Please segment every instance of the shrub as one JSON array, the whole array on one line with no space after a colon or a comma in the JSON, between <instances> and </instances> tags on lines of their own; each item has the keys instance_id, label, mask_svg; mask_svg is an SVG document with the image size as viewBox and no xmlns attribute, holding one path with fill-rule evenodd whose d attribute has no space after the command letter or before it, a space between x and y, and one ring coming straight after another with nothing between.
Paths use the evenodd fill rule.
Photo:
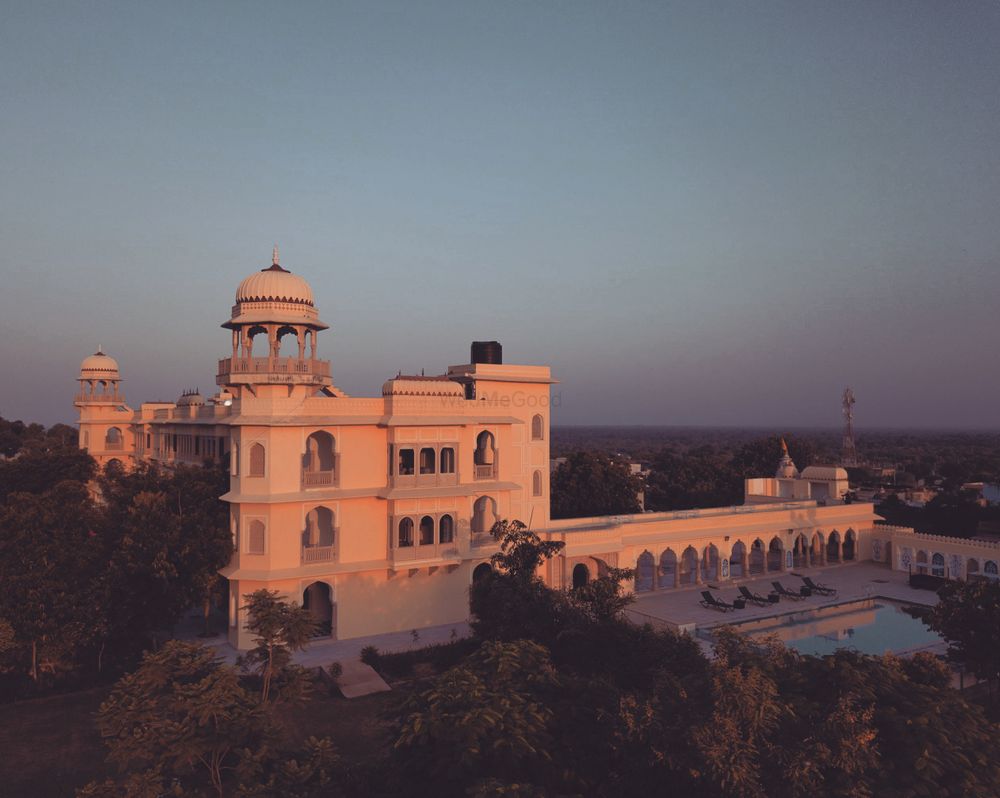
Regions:
<instances>
[{"instance_id":1,"label":"shrub","mask_svg":"<svg viewBox=\"0 0 1000 798\"><path fill-rule=\"evenodd\" d=\"M371 667L377 671L380 669L381 661L382 658L377 648L373 645L368 645L361 650L360 657L361 662Z\"/></svg>"}]
</instances>

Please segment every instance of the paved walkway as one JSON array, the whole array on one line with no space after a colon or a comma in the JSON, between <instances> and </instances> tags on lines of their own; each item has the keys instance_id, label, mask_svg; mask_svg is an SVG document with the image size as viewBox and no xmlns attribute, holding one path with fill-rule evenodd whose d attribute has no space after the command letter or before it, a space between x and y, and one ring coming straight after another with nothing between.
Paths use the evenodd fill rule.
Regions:
<instances>
[{"instance_id":1,"label":"paved walkway","mask_svg":"<svg viewBox=\"0 0 1000 798\"><path fill-rule=\"evenodd\" d=\"M295 653L294 662L307 667L327 666L333 662L340 662L347 669L348 663L359 660L361 649L372 644L382 653L392 653L422 648L430 645L450 642L457 637L466 637L471 633L467 621L416 630L419 637L415 639L410 631L383 634L345 640L315 640L303 651ZM228 643L223 635L212 638L189 638L215 649L226 662L234 663L240 653Z\"/></svg>"}]
</instances>

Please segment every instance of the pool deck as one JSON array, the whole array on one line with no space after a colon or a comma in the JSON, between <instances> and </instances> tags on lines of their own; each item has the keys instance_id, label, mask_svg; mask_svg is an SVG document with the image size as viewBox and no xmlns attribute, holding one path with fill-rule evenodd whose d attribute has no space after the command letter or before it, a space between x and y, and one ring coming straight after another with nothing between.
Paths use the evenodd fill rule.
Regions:
<instances>
[{"instance_id":1,"label":"pool deck","mask_svg":"<svg viewBox=\"0 0 1000 798\"><path fill-rule=\"evenodd\" d=\"M794 611L831 606L849 601L879 596L903 602L931 606L938 602L935 591L913 589L908 584L908 575L871 562L860 562L814 568L800 568L787 572L720 581L710 580L704 584L637 594L637 599L625 612L633 622L691 632L744 621L778 616ZM749 603L745 609L725 612L700 606L701 591L709 590L718 598L728 603L739 596L737 587L745 584L753 592L763 596L773 591L771 582L779 581L789 590L797 591L803 581L792 574L804 574L818 583L838 589L837 596L812 595L799 602L783 598L780 602L761 607ZM716 585L720 589L713 589L708 585Z\"/></svg>"}]
</instances>

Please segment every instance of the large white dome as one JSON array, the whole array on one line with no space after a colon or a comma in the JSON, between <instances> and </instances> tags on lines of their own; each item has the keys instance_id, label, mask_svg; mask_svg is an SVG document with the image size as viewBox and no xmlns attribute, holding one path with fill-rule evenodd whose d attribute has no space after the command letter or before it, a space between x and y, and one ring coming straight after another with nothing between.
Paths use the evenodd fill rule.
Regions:
<instances>
[{"instance_id":1,"label":"large white dome","mask_svg":"<svg viewBox=\"0 0 1000 798\"><path fill-rule=\"evenodd\" d=\"M98 351L84 359L81 364L80 373L80 379L102 378L113 377L117 378L119 373L119 367L117 361L113 358L107 355L98 347Z\"/></svg>"},{"instance_id":2,"label":"large white dome","mask_svg":"<svg viewBox=\"0 0 1000 798\"><path fill-rule=\"evenodd\" d=\"M313 291L305 279L284 269L276 263L270 267L247 277L240 284L236 293L236 302L279 302L314 306Z\"/></svg>"}]
</instances>

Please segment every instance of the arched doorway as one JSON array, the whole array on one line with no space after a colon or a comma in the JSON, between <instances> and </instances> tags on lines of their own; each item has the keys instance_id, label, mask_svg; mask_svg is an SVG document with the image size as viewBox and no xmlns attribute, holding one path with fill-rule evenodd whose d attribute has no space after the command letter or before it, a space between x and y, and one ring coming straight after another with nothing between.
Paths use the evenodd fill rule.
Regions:
<instances>
[{"instance_id":1,"label":"arched doorway","mask_svg":"<svg viewBox=\"0 0 1000 798\"><path fill-rule=\"evenodd\" d=\"M697 582L698 558L697 553L692 546L688 546L682 554L680 565L681 584L694 584Z\"/></svg>"},{"instance_id":2,"label":"arched doorway","mask_svg":"<svg viewBox=\"0 0 1000 798\"><path fill-rule=\"evenodd\" d=\"M582 588L587 585L590 580L590 573L588 568L584 563L579 563L574 568L572 574L572 585L574 589Z\"/></svg>"},{"instance_id":3,"label":"arched doorway","mask_svg":"<svg viewBox=\"0 0 1000 798\"><path fill-rule=\"evenodd\" d=\"M738 540L732 547L730 561L730 573L733 578L738 578L744 576L746 556L746 545Z\"/></svg>"},{"instance_id":4,"label":"arched doorway","mask_svg":"<svg viewBox=\"0 0 1000 798\"><path fill-rule=\"evenodd\" d=\"M636 563L635 592L647 592L653 589L655 576L655 560L652 554L648 551L643 551L639 556Z\"/></svg>"},{"instance_id":5,"label":"arched doorway","mask_svg":"<svg viewBox=\"0 0 1000 798\"><path fill-rule=\"evenodd\" d=\"M784 553L784 548L780 539L776 536L769 541L767 556L767 571L774 572L782 570Z\"/></svg>"},{"instance_id":6,"label":"arched doorway","mask_svg":"<svg viewBox=\"0 0 1000 798\"><path fill-rule=\"evenodd\" d=\"M752 544L748 557L748 569L749 575L762 575L765 571L765 551L763 542L759 539L755 539Z\"/></svg>"},{"instance_id":7,"label":"arched doorway","mask_svg":"<svg viewBox=\"0 0 1000 798\"><path fill-rule=\"evenodd\" d=\"M316 625L315 637L335 637L335 606L332 599L332 592L330 586L323 582L314 582L304 590L302 605L309 613Z\"/></svg>"},{"instance_id":8,"label":"arched doorway","mask_svg":"<svg viewBox=\"0 0 1000 798\"><path fill-rule=\"evenodd\" d=\"M809 542L804 534L800 534L796 536L793 547L793 567L798 568L809 566L808 557Z\"/></svg>"},{"instance_id":9,"label":"arched doorway","mask_svg":"<svg viewBox=\"0 0 1000 798\"><path fill-rule=\"evenodd\" d=\"M848 529L845 534L842 550L842 559L846 562L855 560L856 544L856 536L853 529Z\"/></svg>"},{"instance_id":10,"label":"arched doorway","mask_svg":"<svg viewBox=\"0 0 1000 798\"><path fill-rule=\"evenodd\" d=\"M811 546L811 561L814 566L820 564L825 564L825 542L824 537L821 532L816 532L813 536Z\"/></svg>"},{"instance_id":11,"label":"arched doorway","mask_svg":"<svg viewBox=\"0 0 1000 798\"><path fill-rule=\"evenodd\" d=\"M719 578L719 553L717 547L713 544L709 544L704 550L702 560L702 569L703 581L715 580Z\"/></svg>"},{"instance_id":12,"label":"arched doorway","mask_svg":"<svg viewBox=\"0 0 1000 798\"><path fill-rule=\"evenodd\" d=\"M945 577L945 559L943 555L939 553L933 553L931 561L931 572L933 576L940 577Z\"/></svg>"},{"instance_id":13,"label":"arched doorway","mask_svg":"<svg viewBox=\"0 0 1000 798\"><path fill-rule=\"evenodd\" d=\"M916 559L916 568L918 574L926 574L928 571L928 557L926 552L921 550L917 552Z\"/></svg>"},{"instance_id":14,"label":"arched doorway","mask_svg":"<svg viewBox=\"0 0 1000 798\"><path fill-rule=\"evenodd\" d=\"M839 532L835 530L830 533L827 543L826 550L826 556L827 562L833 563L841 561L841 541Z\"/></svg>"},{"instance_id":15,"label":"arched doorway","mask_svg":"<svg viewBox=\"0 0 1000 798\"><path fill-rule=\"evenodd\" d=\"M677 557L674 551L668 548L661 554L660 561L658 586L661 588L674 588L677 584Z\"/></svg>"}]
</instances>

